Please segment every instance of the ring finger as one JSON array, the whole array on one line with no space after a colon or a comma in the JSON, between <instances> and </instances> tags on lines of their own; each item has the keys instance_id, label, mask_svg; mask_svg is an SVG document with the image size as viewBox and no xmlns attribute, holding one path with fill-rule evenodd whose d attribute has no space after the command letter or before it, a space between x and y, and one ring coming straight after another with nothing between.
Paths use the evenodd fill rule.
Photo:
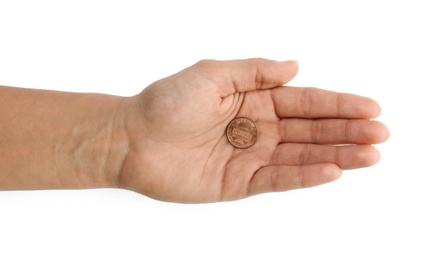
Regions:
<instances>
[{"instance_id":1,"label":"ring finger","mask_svg":"<svg viewBox=\"0 0 442 260\"><path fill-rule=\"evenodd\" d=\"M291 166L304 165L323 163L333 163L345 170L366 167L370 166L378 162L380 156L378 150L372 146L368 145L358 145L338 146L307 144L299 144L286 143L278 145L274 152L271 165L287 165Z\"/></svg>"}]
</instances>

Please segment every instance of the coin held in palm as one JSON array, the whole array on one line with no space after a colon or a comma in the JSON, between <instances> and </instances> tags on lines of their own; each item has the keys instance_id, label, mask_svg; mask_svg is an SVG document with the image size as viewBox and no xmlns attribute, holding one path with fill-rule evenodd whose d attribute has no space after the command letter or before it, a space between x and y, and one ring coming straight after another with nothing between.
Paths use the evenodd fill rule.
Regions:
<instances>
[{"instance_id":1,"label":"coin held in palm","mask_svg":"<svg viewBox=\"0 0 442 260\"><path fill-rule=\"evenodd\" d=\"M258 135L258 130L256 125L253 121L248 118L244 117L240 117L232 120L227 127L226 133L228 141L235 147L243 149L251 147L256 142Z\"/></svg>"}]
</instances>

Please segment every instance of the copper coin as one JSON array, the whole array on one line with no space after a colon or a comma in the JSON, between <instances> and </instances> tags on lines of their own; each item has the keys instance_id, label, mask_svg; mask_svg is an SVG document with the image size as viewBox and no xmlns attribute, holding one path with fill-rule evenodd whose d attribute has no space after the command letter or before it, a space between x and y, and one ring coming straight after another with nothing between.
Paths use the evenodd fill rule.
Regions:
<instances>
[{"instance_id":1,"label":"copper coin","mask_svg":"<svg viewBox=\"0 0 442 260\"><path fill-rule=\"evenodd\" d=\"M258 130L256 125L253 121L248 118L243 117L239 117L232 120L227 127L226 133L228 140L234 147L243 149L247 148L251 146L256 142L258 135Z\"/></svg>"}]
</instances>

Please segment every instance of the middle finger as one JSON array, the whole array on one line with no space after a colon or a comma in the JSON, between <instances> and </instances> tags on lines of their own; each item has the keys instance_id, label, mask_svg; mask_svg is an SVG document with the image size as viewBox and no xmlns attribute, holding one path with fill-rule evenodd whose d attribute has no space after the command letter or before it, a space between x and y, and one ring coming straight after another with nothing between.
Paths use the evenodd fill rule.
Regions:
<instances>
[{"instance_id":1,"label":"middle finger","mask_svg":"<svg viewBox=\"0 0 442 260\"><path fill-rule=\"evenodd\" d=\"M305 143L328 144L376 144L385 141L387 134L386 127L381 123L377 121L358 119L282 119L279 122L279 130L280 138L282 143Z\"/></svg>"}]
</instances>

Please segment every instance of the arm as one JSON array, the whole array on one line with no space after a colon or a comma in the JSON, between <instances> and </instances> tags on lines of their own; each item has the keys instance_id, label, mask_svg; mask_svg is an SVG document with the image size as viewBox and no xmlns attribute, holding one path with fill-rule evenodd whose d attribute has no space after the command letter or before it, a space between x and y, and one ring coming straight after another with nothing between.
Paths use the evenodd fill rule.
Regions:
<instances>
[{"instance_id":1,"label":"arm","mask_svg":"<svg viewBox=\"0 0 442 260\"><path fill-rule=\"evenodd\" d=\"M123 115L119 110L120 105L125 102L125 98L98 94L84 94L5 87L0 87L0 190L33 189L99 188L104 187L116 187L115 178L127 150L125 139Z\"/></svg>"},{"instance_id":2,"label":"arm","mask_svg":"<svg viewBox=\"0 0 442 260\"><path fill-rule=\"evenodd\" d=\"M262 59L230 61L202 61L171 76L155 82L136 96L129 98L116 97L96 94L79 94L0 87L0 189L96 188L101 187L114 187L132 190L159 200L190 203L235 200L266 192L283 191L316 186L339 179L342 170L372 166L379 160L379 152L371 145L387 140L389 133L384 124L371 120L380 114L380 107L374 100L360 96L312 88L282 87L296 75L298 67L296 62L278 62ZM225 136L227 124L236 117L249 117L257 126L260 132L256 143L248 149L238 149L230 144Z\"/></svg>"}]
</instances>

